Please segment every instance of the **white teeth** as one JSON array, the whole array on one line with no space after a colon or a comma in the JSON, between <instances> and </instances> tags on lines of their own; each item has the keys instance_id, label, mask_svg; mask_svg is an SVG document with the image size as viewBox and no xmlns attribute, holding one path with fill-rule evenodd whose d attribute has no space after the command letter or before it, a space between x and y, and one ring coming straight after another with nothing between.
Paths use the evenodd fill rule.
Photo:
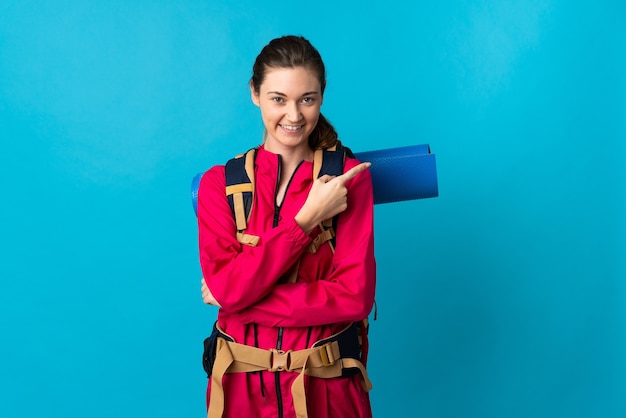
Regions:
<instances>
[{"instance_id":1,"label":"white teeth","mask_svg":"<svg viewBox=\"0 0 626 418\"><path fill-rule=\"evenodd\" d=\"M292 131L295 131L301 128L303 126L301 125L292 126L288 125L281 125L284 129Z\"/></svg>"}]
</instances>

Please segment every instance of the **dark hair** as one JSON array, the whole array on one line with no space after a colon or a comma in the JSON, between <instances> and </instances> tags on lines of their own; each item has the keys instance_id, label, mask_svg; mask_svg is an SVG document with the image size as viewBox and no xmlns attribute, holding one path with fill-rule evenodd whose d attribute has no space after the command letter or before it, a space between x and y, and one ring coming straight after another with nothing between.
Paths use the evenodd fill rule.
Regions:
<instances>
[{"instance_id":1,"label":"dark hair","mask_svg":"<svg viewBox=\"0 0 626 418\"><path fill-rule=\"evenodd\" d=\"M251 82L254 89L258 93L263 82L268 68L291 68L302 67L312 71L316 74L320 83L322 96L325 88L326 78L325 66L317 49L304 37L288 35L271 40L262 50L255 60ZM309 136L308 143L311 149L328 148L340 144L337 133L329 121L320 113L317 125Z\"/></svg>"}]
</instances>

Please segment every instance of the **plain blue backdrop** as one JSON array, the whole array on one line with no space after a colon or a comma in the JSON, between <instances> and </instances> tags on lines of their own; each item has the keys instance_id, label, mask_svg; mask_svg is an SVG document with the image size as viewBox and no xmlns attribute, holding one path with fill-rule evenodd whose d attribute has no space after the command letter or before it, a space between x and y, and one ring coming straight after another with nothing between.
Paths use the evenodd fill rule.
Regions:
<instances>
[{"instance_id":1,"label":"plain blue backdrop","mask_svg":"<svg viewBox=\"0 0 626 418\"><path fill-rule=\"evenodd\" d=\"M203 417L206 378L200 364L201 348L217 310L201 303L196 228L189 192L191 177L261 142L262 126L257 108L250 102L247 84L255 56L270 39L285 34L304 34L320 50L329 71L323 112L336 126L344 142L356 151L428 143L437 155L440 194L438 198L376 206L377 320L371 324L371 397L376 417L626 417L626 204L626 4L622 1L521 0L344 2L208 1L1 1L0 6L0 240L0 417Z\"/></svg>"}]
</instances>

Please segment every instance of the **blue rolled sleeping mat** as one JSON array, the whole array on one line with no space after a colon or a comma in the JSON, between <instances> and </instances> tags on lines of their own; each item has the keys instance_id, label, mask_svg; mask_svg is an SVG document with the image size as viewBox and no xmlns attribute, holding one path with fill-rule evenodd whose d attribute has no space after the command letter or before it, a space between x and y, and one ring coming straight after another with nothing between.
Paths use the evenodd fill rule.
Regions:
<instances>
[{"instance_id":1,"label":"blue rolled sleeping mat","mask_svg":"<svg viewBox=\"0 0 626 418\"><path fill-rule=\"evenodd\" d=\"M429 144L409 146L354 153L355 157L362 162L371 162L370 170L373 184L374 204L380 204L434 197L438 197L438 189L435 154L431 154ZM199 183L203 173L199 173L193 178L191 186L192 205L197 216L197 203Z\"/></svg>"}]
</instances>

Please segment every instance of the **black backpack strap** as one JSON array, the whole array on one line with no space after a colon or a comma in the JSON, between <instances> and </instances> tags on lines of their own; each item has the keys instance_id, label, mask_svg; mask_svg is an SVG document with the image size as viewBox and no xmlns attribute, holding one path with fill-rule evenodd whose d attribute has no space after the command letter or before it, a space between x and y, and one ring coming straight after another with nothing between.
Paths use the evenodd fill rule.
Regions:
<instances>
[{"instance_id":1,"label":"black backpack strap","mask_svg":"<svg viewBox=\"0 0 626 418\"><path fill-rule=\"evenodd\" d=\"M319 149L315 151L313 166L313 177L318 178L324 175L338 176L343 174L344 166L346 157L353 157L352 153L348 148L340 146L335 146L328 149ZM313 253L317 252L317 250L324 242L328 242L333 252L335 247L336 241L335 232L337 228L337 215L331 219L324 220L319 226L322 232L317 236L309 247L309 251Z\"/></svg>"},{"instance_id":2,"label":"black backpack strap","mask_svg":"<svg viewBox=\"0 0 626 418\"><path fill-rule=\"evenodd\" d=\"M243 244L255 246L258 242L258 237L244 234L250 215L252 209L254 188L254 162L256 154L256 148L252 148L247 152L236 157L228 161L225 166L226 188L226 195L235 219L237 231L237 239Z\"/></svg>"},{"instance_id":3,"label":"black backpack strap","mask_svg":"<svg viewBox=\"0 0 626 418\"><path fill-rule=\"evenodd\" d=\"M345 162L346 158L355 158L353 152L347 147L339 145L338 145L325 149L319 149L315 151L314 158L314 178L318 178L326 174L333 176L338 176L343 174Z\"/></svg>"}]
</instances>

